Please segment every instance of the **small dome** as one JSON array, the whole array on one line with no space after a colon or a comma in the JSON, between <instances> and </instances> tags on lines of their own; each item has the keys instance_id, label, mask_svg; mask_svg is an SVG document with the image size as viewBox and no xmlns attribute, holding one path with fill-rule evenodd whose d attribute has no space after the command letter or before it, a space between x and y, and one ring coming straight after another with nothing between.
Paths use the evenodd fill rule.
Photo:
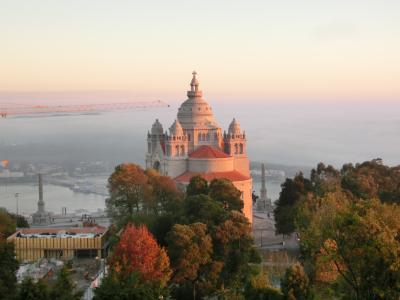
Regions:
<instances>
[{"instance_id":1,"label":"small dome","mask_svg":"<svg viewBox=\"0 0 400 300\"><path fill-rule=\"evenodd\" d=\"M156 121L153 123L151 131L151 134L156 135L163 135L163 128L161 124L157 118Z\"/></svg>"},{"instance_id":2,"label":"small dome","mask_svg":"<svg viewBox=\"0 0 400 300\"><path fill-rule=\"evenodd\" d=\"M236 135L237 134L241 134L241 130L239 122L237 122L235 118L234 118L230 124L229 127L228 134L229 134L233 135L232 134Z\"/></svg>"},{"instance_id":3,"label":"small dome","mask_svg":"<svg viewBox=\"0 0 400 300\"><path fill-rule=\"evenodd\" d=\"M172 135L179 136L183 136L183 129L179 121L177 120L176 119L169 129L170 130L170 134Z\"/></svg>"}]
</instances>

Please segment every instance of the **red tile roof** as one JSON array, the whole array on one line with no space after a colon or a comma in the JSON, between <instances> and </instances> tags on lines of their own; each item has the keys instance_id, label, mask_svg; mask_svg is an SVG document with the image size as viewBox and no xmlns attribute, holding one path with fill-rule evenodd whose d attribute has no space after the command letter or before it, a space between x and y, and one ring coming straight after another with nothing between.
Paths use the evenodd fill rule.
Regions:
<instances>
[{"instance_id":1,"label":"red tile roof","mask_svg":"<svg viewBox=\"0 0 400 300\"><path fill-rule=\"evenodd\" d=\"M203 145L205 146L201 146L197 149L191 153L189 154L189 158L226 158L230 157L229 155L217 149L207 145Z\"/></svg>"},{"instance_id":2,"label":"red tile roof","mask_svg":"<svg viewBox=\"0 0 400 300\"><path fill-rule=\"evenodd\" d=\"M227 179L231 181L243 181L248 180L251 178L249 177L244 175L237 171L229 171L227 172L212 172L202 173L190 172L186 172L179 176L174 179L174 180L178 182L185 183L189 182L192 177L199 175L205 179L209 182L213 180L214 179Z\"/></svg>"}]
</instances>

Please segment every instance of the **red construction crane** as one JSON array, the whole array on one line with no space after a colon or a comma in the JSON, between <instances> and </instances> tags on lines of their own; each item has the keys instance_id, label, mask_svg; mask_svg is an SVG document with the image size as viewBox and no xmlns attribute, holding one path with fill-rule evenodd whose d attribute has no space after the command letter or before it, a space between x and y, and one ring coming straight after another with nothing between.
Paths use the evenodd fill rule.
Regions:
<instances>
[{"instance_id":1,"label":"red construction crane","mask_svg":"<svg viewBox=\"0 0 400 300\"><path fill-rule=\"evenodd\" d=\"M38 114L61 113L68 113L91 112L101 112L119 110L146 109L150 108L165 107L169 107L169 105L162 101L158 100L156 101L130 102L126 103L117 103L95 104L62 105L27 105L5 104L0 103L0 116L4 118L11 115L25 115Z\"/></svg>"}]
</instances>

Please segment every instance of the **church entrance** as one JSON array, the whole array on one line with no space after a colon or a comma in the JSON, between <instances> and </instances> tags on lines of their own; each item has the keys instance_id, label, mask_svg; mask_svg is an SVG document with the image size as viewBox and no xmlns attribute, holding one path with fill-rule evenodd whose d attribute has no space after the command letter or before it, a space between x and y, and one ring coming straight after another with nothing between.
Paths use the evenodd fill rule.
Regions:
<instances>
[{"instance_id":1,"label":"church entrance","mask_svg":"<svg viewBox=\"0 0 400 300\"><path fill-rule=\"evenodd\" d=\"M161 162L157 161L155 163L154 161L153 168L153 169L157 170L159 173L160 169L160 163Z\"/></svg>"}]
</instances>

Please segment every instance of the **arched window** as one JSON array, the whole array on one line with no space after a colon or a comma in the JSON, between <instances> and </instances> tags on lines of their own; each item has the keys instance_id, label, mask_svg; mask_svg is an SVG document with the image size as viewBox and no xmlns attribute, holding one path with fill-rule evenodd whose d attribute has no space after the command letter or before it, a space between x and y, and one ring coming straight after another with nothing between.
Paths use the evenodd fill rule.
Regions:
<instances>
[{"instance_id":1,"label":"arched window","mask_svg":"<svg viewBox=\"0 0 400 300\"><path fill-rule=\"evenodd\" d=\"M205 141L206 139L206 135L204 132L202 135L202 141Z\"/></svg>"},{"instance_id":2,"label":"arched window","mask_svg":"<svg viewBox=\"0 0 400 300\"><path fill-rule=\"evenodd\" d=\"M179 156L179 147L177 144L176 147L175 146L176 150L176 151L175 155L178 156Z\"/></svg>"},{"instance_id":3,"label":"arched window","mask_svg":"<svg viewBox=\"0 0 400 300\"><path fill-rule=\"evenodd\" d=\"M243 146L243 145L241 142L240 147L240 154L243 154L243 149L244 151Z\"/></svg>"},{"instance_id":4,"label":"arched window","mask_svg":"<svg viewBox=\"0 0 400 300\"><path fill-rule=\"evenodd\" d=\"M238 144L236 144L234 146L235 148L235 152L233 153L238 154Z\"/></svg>"},{"instance_id":5,"label":"arched window","mask_svg":"<svg viewBox=\"0 0 400 300\"><path fill-rule=\"evenodd\" d=\"M148 153L151 153L151 143L148 143Z\"/></svg>"},{"instance_id":6,"label":"arched window","mask_svg":"<svg viewBox=\"0 0 400 300\"><path fill-rule=\"evenodd\" d=\"M202 136L201 133L198 133L198 141L201 141Z\"/></svg>"},{"instance_id":7,"label":"arched window","mask_svg":"<svg viewBox=\"0 0 400 300\"><path fill-rule=\"evenodd\" d=\"M210 133L208 132L206 136L207 141L210 141Z\"/></svg>"},{"instance_id":8,"label":"arched window","mask_svg":"<svg viewBox=\"0 0 400 300\"><path fill-rule=\"evenodd\" d=\"M188 137L188 141L192 140L191 139L191 135L189 134L186 136Z\"/></svg>"},{"instance_id":9,"label":"arched window","mask_svg":"<svg viewBox=\"0 0 400 300\"><path fill-rule=\"evenodd\" d=\"M181 149L180 155L183 156L185 155L185 148L182 144Z\"/></svg>"}]
</instances>

